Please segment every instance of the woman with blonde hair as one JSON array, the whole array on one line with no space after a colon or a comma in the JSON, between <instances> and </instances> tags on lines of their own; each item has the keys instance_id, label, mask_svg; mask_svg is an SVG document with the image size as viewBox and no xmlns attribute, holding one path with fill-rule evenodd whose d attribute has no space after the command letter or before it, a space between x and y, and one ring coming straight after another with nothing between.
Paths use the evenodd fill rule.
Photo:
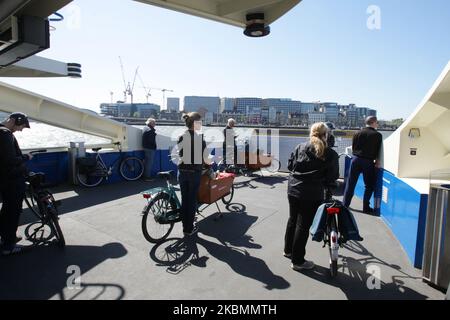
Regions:
<instances>
[{"instance_id":1,"label":"woman with blonde hair","mask_svg":"<svg viewBox=\"0 0 450 320\"><path fill-rule=\"evenodd\" d=\"M314 262L305 260L305 249L309 234L309 230L313 221L317 208L321 205L324 199L324 186L333 185L339 176L339 169L338 158L335 152L327 147L328 128L324 123L320 122L312 125L308 142L298 145L292 153L288 162L288 168L290 172L288 184L289 218L287 224L285 236L284 255L291 259L292 263L291 267L297 271L305 269L312 269L314 266Z\"/></svg>"}]
</instances>

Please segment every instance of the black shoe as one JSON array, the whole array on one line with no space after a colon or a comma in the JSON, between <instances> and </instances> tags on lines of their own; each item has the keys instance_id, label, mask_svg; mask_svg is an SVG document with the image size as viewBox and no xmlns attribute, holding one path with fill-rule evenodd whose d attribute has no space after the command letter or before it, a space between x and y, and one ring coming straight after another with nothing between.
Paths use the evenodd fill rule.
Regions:
<instances>
[{"instance_id":1,"label":"black shoe","mask_svg":"<svg viewBox=\"0 0 450 320\"><path fill-rule=\"evenodd\" d=\"M15 241L15 243L21 242L20 241L24 238L20 236L16 236ZM4 240L0 239L0 245L3 245L3 241Z\"/></svg>"},{"instance_id":2,"label":"black shoe","mask_svg":"<svg viewBox=\"0 0 450 320\"><path fill-rule=\"evenodd\" d=\"M372 214L372 216L375 212L373 208L370 207L368 208L363 209L363 212L367 214Z\"/></svg>"}]
</instances>

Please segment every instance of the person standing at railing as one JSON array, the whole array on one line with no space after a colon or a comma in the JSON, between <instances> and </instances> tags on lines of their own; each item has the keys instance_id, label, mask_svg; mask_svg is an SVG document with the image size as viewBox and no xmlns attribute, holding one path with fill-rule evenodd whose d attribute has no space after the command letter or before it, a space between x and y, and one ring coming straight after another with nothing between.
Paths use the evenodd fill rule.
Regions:
<instances>
[{"instance_id":1,"label":"person standing at railing","mask_svg":"<svg viewBox=\"0 0 450 320\"><path fill-rule=\"evenodd\" d=\"M287 224L285 236L284 252L284 256L291 259L292 263L291 267L297 271L305 269L312 269L314 266L314 262L305 260L306 248L310 228L314 219L315 213L324 200L325 187L334 185L339 176L339 169L338 158L333 150L327 147L328 128L323 122L313 124L310 130L310 138L308 142L298 145L292 153L288 162L288 169L290 172L288 183L289 218Z\"/></svg>"},{"instance_id":2,"label":"person standing at railing","mask_svg":"<svg viewBox=\"0 0 450 320\"><path fill-rule=\"evenodd\" d=\"M149 118L146 122L146 126L143 128L142 143L145 155L145 166L144 177L145 181L152 181L151 175L154 159L157 147L156 140L156 132L155 128L156 122L154 118Z\"/></svg>"},{"instance_id":3,"label":"person standing at railing","mask_svg":"<svg viewBox=\"0 0 450 320\"><path fill-rule=\"evenodd\" d=\"M0 212L1 255L7 255L19 253L23 250L22 246L15 244L22 239L16 235L20 215L22 211L22 203L25 196L25 176L28 171L24 163L32 158L31 154L23 154L13 133L30 127L28 119L26 115L19 112L11 114L7 119L0 124L0 191L2 199L2 206Z\"/></svg>"},{"instance_id":4,"label":"person standing at railing","mask_svg":"<svg viewBox=\"0 0 450 320\"><path fill-rule=\"evenodd\" d=\"M236 122L234 119L230 118L231 119L228 119L227 125L223 131L224 136L223 149L223 155L224 163L227 164L236 164L237 158L237 149L236 138L237 136L234 129Z\"/></svg>"},{"instance_id":5,"label":"person standing at railing","mask_svg":"<svg viewBox=\"0 0 450 320\"><path fill-rule=\"evenodd\" d=\"M354 135L352 143L352 151L353 155L345 188L343 202L346 207L350 206L354 193L355 188L360 174L362 173L365 186L363 201L363 213L374 214L374 209L370 207L370 200L374 191L376 182L376 168L380 168L380 162L379 157L382 144L382 137L381 133L377 132L378 124L377 117L373 116L370 116L365 119L366 127L361 130Z\"/></svg>"},{"instance_id":6,"label":"person standing at railing","mask_svg":"<svg viewBox=\"0 0 450 320\"><path fill-rule=\"evenodd\" d=\"M183 118L188 129L179 137L177 146L179 151L178 176L181 192L181 214L184 234L190 236L198 231L197 226L194 226L194 220L197 209L197 197L199 189L203 165L208 162L205 154L206 144L203 138L203 134L199 133L202 127L201 116L198 112L191 112L184 115Z\"/></svg>"}]
</instances>

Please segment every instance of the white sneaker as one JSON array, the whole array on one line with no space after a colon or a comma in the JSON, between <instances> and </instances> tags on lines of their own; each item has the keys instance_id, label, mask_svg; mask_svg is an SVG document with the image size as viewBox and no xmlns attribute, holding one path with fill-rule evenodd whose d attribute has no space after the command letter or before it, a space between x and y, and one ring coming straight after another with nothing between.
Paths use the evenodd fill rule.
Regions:
<instances>
[{"instance_id":1,"label":"white sneaker","mask_svg":"<svg viewBox=\"0 0 450 320\"><path fill-rule=\"evenodd\" d=\"M303 264L299 265L291 264L291 268L296 271L306 270L310 270L314 268L315 264L311 261L304 260L306 261Z\"/></svg>"}]
</instances>

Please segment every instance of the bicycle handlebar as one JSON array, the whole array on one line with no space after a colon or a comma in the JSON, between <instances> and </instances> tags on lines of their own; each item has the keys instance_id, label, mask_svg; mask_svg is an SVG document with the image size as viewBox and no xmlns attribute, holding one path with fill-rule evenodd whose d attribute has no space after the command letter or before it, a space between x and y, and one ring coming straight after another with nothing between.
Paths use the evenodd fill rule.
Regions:
<instances>
[{"instance_id":1,"label":"bicycle handlebar","mask_svg":"<svg viewBox=\"0 0 450 320\"><path fill-rule=\"evenodd\" d=\"M40 150L36 150L29 152L29 154L42 153L47 152L47 149L38 149Z\"/></svg>"}]
</instances>

